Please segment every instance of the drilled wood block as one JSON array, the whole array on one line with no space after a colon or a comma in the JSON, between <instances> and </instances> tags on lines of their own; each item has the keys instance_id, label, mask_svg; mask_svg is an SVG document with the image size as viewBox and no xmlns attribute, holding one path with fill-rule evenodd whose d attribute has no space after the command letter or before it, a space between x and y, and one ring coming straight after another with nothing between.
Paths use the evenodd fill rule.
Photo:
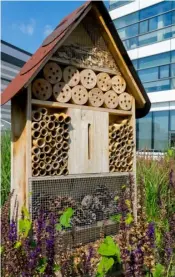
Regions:
<instances>
[{"instance_id":1,"label":"drilled wood block","mask_svg":"<svg viewBox=\"0 0 175 277\"><path fill-rule=\"evenodd\" d=\"M99 73L97 76L97 83L98 89L99 87L102 91L106 91L110 90L112 84L111 83L111 79L109 75L110 74L104 73Z\"/></svg>"},{"instance_id":2,"label":"drilled wood block","mask_svg":"<svg viewBox=\"0 0 175 277\"><path fill-rule=\"evenodd\" d=\"M72 102L79 105L84 105L88 100L88 93L86 89L86 88L81 85L79 85L75 86L72 90Z\"/></svg>"},{"instance_id":3,"label":"drilled wood block","mask_svg":"<svg viewBox=\"0 0 175 277\"><path fill-rule=\"evenodd\" d=\"M51 97L52 93L52 87L50 83L46 80L41 78L37 79L33 82L32 88L32 92L34 96L35 97L40 100L47 100Z\"/></svg>"},{"instance_id":4,"label":"drilled wood block","mask_svg":"<svg viewBox=\"0 0 175 277\"><path fill-rule=\"evenodd\" d=\"M125 91L126 87L126 83L124 79L124 78L119 75L117 75L113 77L112 80L112 89L118 94L120 94Z\"/></svg>"},{"instance_id":5,"label":"drilled wood block","mask_svg":"<svg viewBox=\"0 0 175 277\"><path fill-rule=\"evenodd\" d=\"M59 102L64 103L68 102L71 98L71 88L64 82L60 82L56 84L55 84L53 88L53 96L55 100Z\"/></svg>"},{"instance_id":6,"label":"drilled wood block","mask_svg":"<svg viewBox=\"0 0 175 277\"><path fill-rule=\"evenodd\" d=\"M132 106L132 96L129 94L125 92L119 95L119 106L122 110L126 110L127 111L131 110Z\"/></svg>"},{"instance_id":7,"label":"drilled wood block","mask_svg":"<svg viewBox=\"0 0 175 277\"><path fill-rule=\"evenodd\" d=\"M43 73L46 80L50 82L52 84L54 84L60 81L61 81L62 77L62 72L61 68L57 63L53 62L48 62L50 63L47 63L43 69Z\"/></svg>"},{"instance_id":8,"label":"drilled wood block","mask_svg":"<svg viewBox=\"0 0 175 277\"><path fill-rule=\"evenodd\" d=\"M63 74L63 78L66 84L67 84L71 87L73 87L77 85L78 85L78 84L80 80L80 76L79 72L77 68L73 66L68 66L64 68Z\"/></svg>"},{"instance_id":9,"label":"drilled wood block","mask_svg":"<svg viewBox=\"0 0 175 277\"><path fill-rule=\"evenodd\" d=\"M89 92L89 102L91 106L98 107L102 106L104 102L104 95L102 91L98 88L94 88L90 91Z\"/></svg>"},{"instance_id":10,"label":"drilled wood block","mask_svg":"<svg viewBox=\"0 0 175 277\"><path fill-rule=\"evenodd\" d=\"M106 92L104 96L104 102L106 107L111 109L115 109L118 105L119 99L118 101L118 97L116 93L117 92L112 91L114 90L110 90Z\"/></svg>"},{"instance_id":11,"label":"drilled wood block","mask_svg":"<svg viewBox=\"0 0 175 277\"><path fill-rule=\"evenodd\" d=\"M86 70L81 71L80 76L81 83L85 88L90 89L94 88L95 87L97 82L97 78L95 72L93 70L89 69L84 69Z\"/></svg>"}]
</instances>

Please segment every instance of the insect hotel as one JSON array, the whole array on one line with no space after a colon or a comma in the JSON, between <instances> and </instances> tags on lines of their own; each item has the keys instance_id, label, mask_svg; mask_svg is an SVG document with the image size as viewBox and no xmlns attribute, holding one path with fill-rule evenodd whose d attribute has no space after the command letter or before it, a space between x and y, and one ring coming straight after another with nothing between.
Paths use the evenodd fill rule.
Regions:
<instances>
[{"instance_id":1,"label":"insect hotel","mask_svg":"<svg viewBox=\"0 0 175 277\"><path fill-rule=\"evenodd\" d=\"M135 119L146 115L150 108L150 102L127 54L108 13L102 1L91 1L86 3L61 21L54 31L44 41L42 45L24 66L18 75L9 85L2 94L2 105L11 99L11 111L12 155L11 162L12 176L11 188L15 189L20 205L26 202L32 214L34 220L40 208L60 214L68 207L72 207L75 211L72 220L72 224L76 233L75 239L76 243L85 243L98 239L100 235L100 229L105 220L106 234L112 234L116 232L116 225L110 219L116 212L115 195L119 193L121 186L127 182L129 174L135 175L136 161ZM67 230L68 242L72 241Z\"/></svg>"}]
</instances>

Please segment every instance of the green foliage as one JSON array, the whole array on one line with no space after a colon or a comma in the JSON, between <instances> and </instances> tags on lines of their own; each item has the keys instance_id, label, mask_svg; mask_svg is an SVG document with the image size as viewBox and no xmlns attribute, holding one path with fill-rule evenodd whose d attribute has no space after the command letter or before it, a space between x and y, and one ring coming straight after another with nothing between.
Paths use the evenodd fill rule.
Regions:
<instances>
[{"instance_id":1,"label":"green foliage","mask_svg":"<svg viewBox=\"0 0 175 277\"><path fill-rule=\"evenodd\" d=\"M111 216L110 219L115 222L118 223L119 223L121 218L121 214L118 214Z\"/></svg>"},{"instance_id":2,"label":"green foliage","mask_svg":"<svg viewBox=\"0 0 175 277\"><path fill-rule=\"evenodd\" d=\"M98 251L99 254L103 256L117 256L118 262L121 262L120 254L120 250L119 247L110 236L107 236L104 240L104 242L100 244Z\"/></svg>"},{"instance_id":3,"label":"green foliage","mask_svg":"<svg viewBox=\"0 0 175 277\"><path fill-rule=\"evenodd\" d=\"M114 260L111 256L111 258L106 257L102 257L99 264L97 269L97 273L96 277L104 277L107 272L111 269L114 264Z\"/></svg>"},{"instance_id":4,"label":"green foliage","mask_svg":"<svg viewBox=\"0 0 175 277\"><path fill-rule=\"evenodd\" d=\"M44 273L46 269L47 265L47 260L44 256L44 258L40 258L38 268L37 266L37 271L40 273Z\"/></svg>"},{"instance_id":5,"label":"green foliage","mask_svg":"<svg viewBox=\"0 0 175 277\"><path fill-rule=\"evenodd\" d=\"M19 219L18 224L19 230L19 234L21 238L25 238L28 236L30 229L31 231L32 226L32 222L30 218L30 215L26 207L24 206L23 205L22 210L23 218Z\"/></svg>"},{"instance_id":6,"label":"green foliage","mask_svg":"<svg viewBox=\"0 0 175 277\"><path fill-rule=\"evenodd\" d=\"M14 246L15 249L17 249L21 247L22 243L19 241L17 241Z\"/></svg>"},{"instance_id":7,"label":"green foliage","mask_svg":"<svg viewBox=\"0 0 175 277\"><path fill-rule=\"evenodd\" d=\"M8 131L4 131L6 132L2 132L1 137L1 204L2 206L5 202L9 194L10 190L10 174L11 166L10 161L11 157L10 150L11 149L10 144L11 143L10 132Z\"/></svg>"},{"instance_id":8,"label":"green foliage","mask_svg":"<svg viewBox=\"0 0 175 277\"><path fill-rule=\"evenodd\" d=\"M74 210L71 208L67 208L63 213L61 216L59 221L61 222L58 224L56 224L56 230L58 231L62 230L63 226L65 228L70 228L71 226L70 222L73 215L74 214Z\"/></svg>"},{"instance_id":9,"label":"green foliage","mask_svg":"<svg viewBox=\"0 0 175 277\"><path fill-rule=\"evenodd\" d=\"M152 274L153 277L163 277L164 275L165 270L164 266L158 263L159 264L156 264L154 271ZM147 277L151 276L150 275L149 272L146 276Z\"/></svg>"},{"instance_id":10,"label":"green foliage","mask_svg":"<svg viewBox=\"0 0 175 277\"><path fill-rule=\"evenodd\" d=\"M128 213L126 216L125 222L128 226L129 225L134 221L134 219L131 213Z\"/></svg>"}]
</instances>

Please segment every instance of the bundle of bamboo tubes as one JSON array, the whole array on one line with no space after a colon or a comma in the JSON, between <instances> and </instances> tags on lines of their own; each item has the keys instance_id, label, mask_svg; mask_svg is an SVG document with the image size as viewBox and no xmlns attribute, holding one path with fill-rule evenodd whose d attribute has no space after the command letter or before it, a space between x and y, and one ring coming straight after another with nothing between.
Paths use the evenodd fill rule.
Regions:
<instances>
[{"instance_id":1,"label":"bundle of bamboo tubes","mask_svg":"<svg viewBox=\"0 0 175 277\"><path fill-rule=\"evenodd\" d=\"M134 146L133 133L133 127L129 125L129 123L127 119L113 124L112 123L109 127L109 168L110 172L128 172L132 171L133 165L133 149L135 145Z\"/></svg>"},{"instance_id":2,"label":"bundle of bamboo tubes","mask_svg":"<svg viewBox=\"0 0 175 277\"><path fill-rule=\"evenodd\" d=\"M50 114L46 108L40 108L33 111L32 114L32 173L33 177L41 176L68 175L68 161L69 139L69 126L71 121L71 117L64 113L58 113Z\"/></svg>"}]
</instances>

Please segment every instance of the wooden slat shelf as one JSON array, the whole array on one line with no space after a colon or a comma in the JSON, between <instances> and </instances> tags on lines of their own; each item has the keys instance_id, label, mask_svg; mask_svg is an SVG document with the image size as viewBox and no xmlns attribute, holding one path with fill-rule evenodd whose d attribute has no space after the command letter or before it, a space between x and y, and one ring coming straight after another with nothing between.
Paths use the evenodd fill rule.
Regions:
<instances>
[{"instance_id":1,"label":"wooden slat shelf","mask_svg":"<svg viewBox=\"0 0 175 277\"><path fill-rule=\"evenodd\" d=\"M80 109L85 110L89 110L103 112L108 112L110 114L122 116L128 116L132 115L132 111L117 110L113 109L102 108L98 108L90 106L72 104L66 103L62 103L51 101L46 101L34 99L32 99L32 104L39 106L50 108L69 108Z\"/></svg>"},{"instance_id":2,"label":"wooden slat shelf","mask_svg":"<svg viewBox=\"0 0 175 277\"><path fill-rule=\"evenodd\" d=\"M51 59L49 60L54 61L60 63L64 65L70 65L70 63L78 68L87 69L91 69L98 72L105 72L112 75L116 75L120 73L117 71L111 70L107 68L102 68L95 66L92 65L90 66L81 65L75 62L71 61L71 62L67 60L56 57L49 58Z\"/></svg>"}]
</instances>

